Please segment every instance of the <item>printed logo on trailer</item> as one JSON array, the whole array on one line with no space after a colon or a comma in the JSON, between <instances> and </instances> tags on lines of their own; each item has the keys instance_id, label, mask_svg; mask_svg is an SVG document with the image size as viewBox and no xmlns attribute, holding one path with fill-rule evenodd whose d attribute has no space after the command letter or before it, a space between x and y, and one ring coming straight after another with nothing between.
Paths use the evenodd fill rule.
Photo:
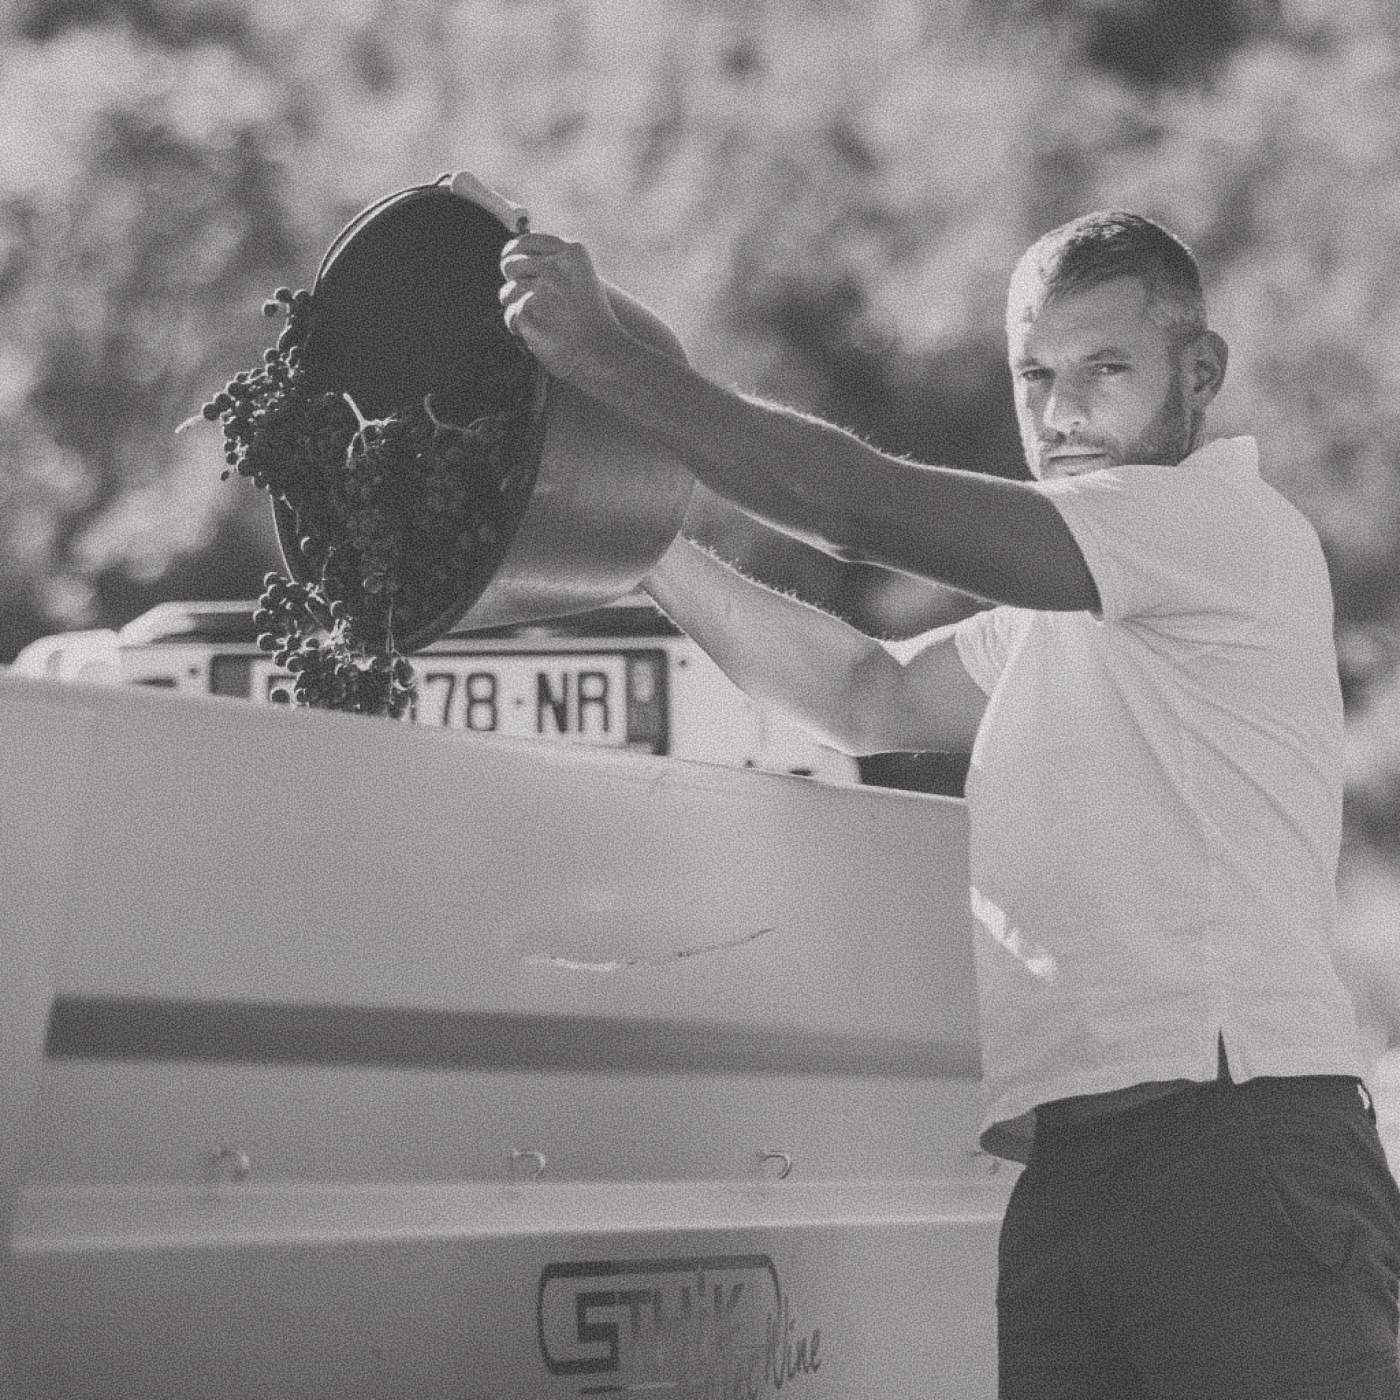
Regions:
<instances>
[{"instance_id":1,"label":"printed logo on trailer","mask_svg":"<svg viewBox=\"0 0 1400 1400\"><path fill-rule=\"evenodd\" d=\"M537 1307L539 1346L550 1374L573 1380L572 1393L581 1397L656 1394L683 1400L758 1400L817 1375L825 1358L820 1328L807 1329L783 1290L770 1257L756 1254L629 1261L560 1262L547 1265L540 1278Z\"/></svg>"}]
</instances>

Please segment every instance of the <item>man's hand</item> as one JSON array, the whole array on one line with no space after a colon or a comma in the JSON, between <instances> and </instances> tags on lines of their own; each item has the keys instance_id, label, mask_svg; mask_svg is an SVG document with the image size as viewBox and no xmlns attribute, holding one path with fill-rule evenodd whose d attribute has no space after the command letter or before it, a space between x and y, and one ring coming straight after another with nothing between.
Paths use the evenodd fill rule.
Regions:
<instances>
[{"instance_id":1,"label":"man's hand","mask_svg":"<svg viewBox=\"0 0 1400 1400\"><path fill-rule=\"evenodd\" d=\"M501 267L505 282L499 293L507 329L519 336L544 368L561 380L575 379L586 364L595 363L627 335L613 313L605 286L597 276L585 247L547 234L527 233L509 241L502 250Z\"/></svg>"}]
</instances>

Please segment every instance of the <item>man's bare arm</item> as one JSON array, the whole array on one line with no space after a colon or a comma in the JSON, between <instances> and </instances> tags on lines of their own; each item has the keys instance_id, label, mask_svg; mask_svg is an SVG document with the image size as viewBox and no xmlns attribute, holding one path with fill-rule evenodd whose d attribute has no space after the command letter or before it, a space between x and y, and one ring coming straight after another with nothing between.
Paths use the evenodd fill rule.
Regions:
<instances>
[{"instance_id":1,"label":"man's bare arm","mask_svg":"<svg viewBox=\"0 0 1400 1400\"><path fill-rule=\"evenodd\" d=\"M691 369L633 340L616 321L583 247L533 233L508 243L502 265L508 280L502 294L507 320L550 371L655 434L705 485L763 521L844 560L875 564L947 584L992 601L1055 610L1097 610L1098 592L1078 547L1051 500L1035 485L947 468L914 464L878 451L849 432L806 415L724 390Z\"/></svg>"},{"instance_id":2,"label":"man's bare arm","mask_svg":"<svg viewBox=\"0 0 1400 1400\"><path fill-rule=\"evenodd\" d=\"M714 659L736 685L756 699L774 705L831 746L851 754L904 750L969 751L987 699L964 670L949 635L938 639L905 667L878 642L830 614L742 575L698 546L678 538L643 584L662 609Z\"/></svg>"}]
</instances>

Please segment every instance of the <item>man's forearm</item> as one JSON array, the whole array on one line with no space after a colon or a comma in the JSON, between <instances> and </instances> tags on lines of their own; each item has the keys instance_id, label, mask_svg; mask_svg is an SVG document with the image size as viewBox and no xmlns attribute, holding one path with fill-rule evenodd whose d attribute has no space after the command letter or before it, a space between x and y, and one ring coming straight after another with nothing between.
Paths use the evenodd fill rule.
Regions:
<instances>
[{"instance_id":1,"label":"man's forearm","mask_svg":"<svg viewBox=\"0 0 1400 1400\"><path fill-rule=\"evenodd\" d=\"M656 434L707 486L765 522L848 561L877 564L950 585L993 601L1040 608L1084 608L1098 605L1092 578L1053 503L1029 484L946 468L918 466L880 452L850 433L797 412L730 393L687 368L628 338L619 337L609 354L581 365L571 377L578 388Z\"/></svg>"},{"instance_id":2,"label":"man's forearm","mask_svg":"<svg viewBox=\"0 0 1400 1400\"><path fill-rule=\"evenodd\" d=\"M864 671L877 666L892 672L899 666L880 644L831 614L740 574L701 546L681 537L674 543L642 585L665 613L703 648L737 686L758 701L772 705L828 743L847 752L862 752L871 718L861 704L861 687L855 683Z\"/></svg>"}]
</instances>

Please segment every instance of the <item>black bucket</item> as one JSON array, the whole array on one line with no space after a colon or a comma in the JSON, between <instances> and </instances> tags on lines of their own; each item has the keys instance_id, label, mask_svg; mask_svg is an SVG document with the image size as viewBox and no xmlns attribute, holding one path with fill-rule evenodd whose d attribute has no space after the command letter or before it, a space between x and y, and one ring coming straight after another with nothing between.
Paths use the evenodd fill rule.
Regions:
<instances>
[{"instance_id":1,"label":"black bucket","mask_svg":"<svg viewBox=\"0 0 1400 1400\"><path fill-rule=\"evenodd\" d=\"M312 289L313 321L302 356L309 388L348 394L366 418L381 418L429 396L436 415L459 426L498 413L512 425L504 446L506 487L493 507L493 532L454 560L450 580L421 584L398 602L394 637L401 651L417 651L449 630L540 620L601 606L632 590L679 531L694 479L650 437L545 373L504 325L499 299L501 251L518 230L461 190L471 177L405 188L368 207L347 225L328 250ZM670 330L631 299L609 287L614 311L632 336L680 360L684 354ZM274 517L281 549L291 576L304 581L317 577L317 558L302 551L303 525L288 502L274 497Z\"/></svg>"}]
</instances>

